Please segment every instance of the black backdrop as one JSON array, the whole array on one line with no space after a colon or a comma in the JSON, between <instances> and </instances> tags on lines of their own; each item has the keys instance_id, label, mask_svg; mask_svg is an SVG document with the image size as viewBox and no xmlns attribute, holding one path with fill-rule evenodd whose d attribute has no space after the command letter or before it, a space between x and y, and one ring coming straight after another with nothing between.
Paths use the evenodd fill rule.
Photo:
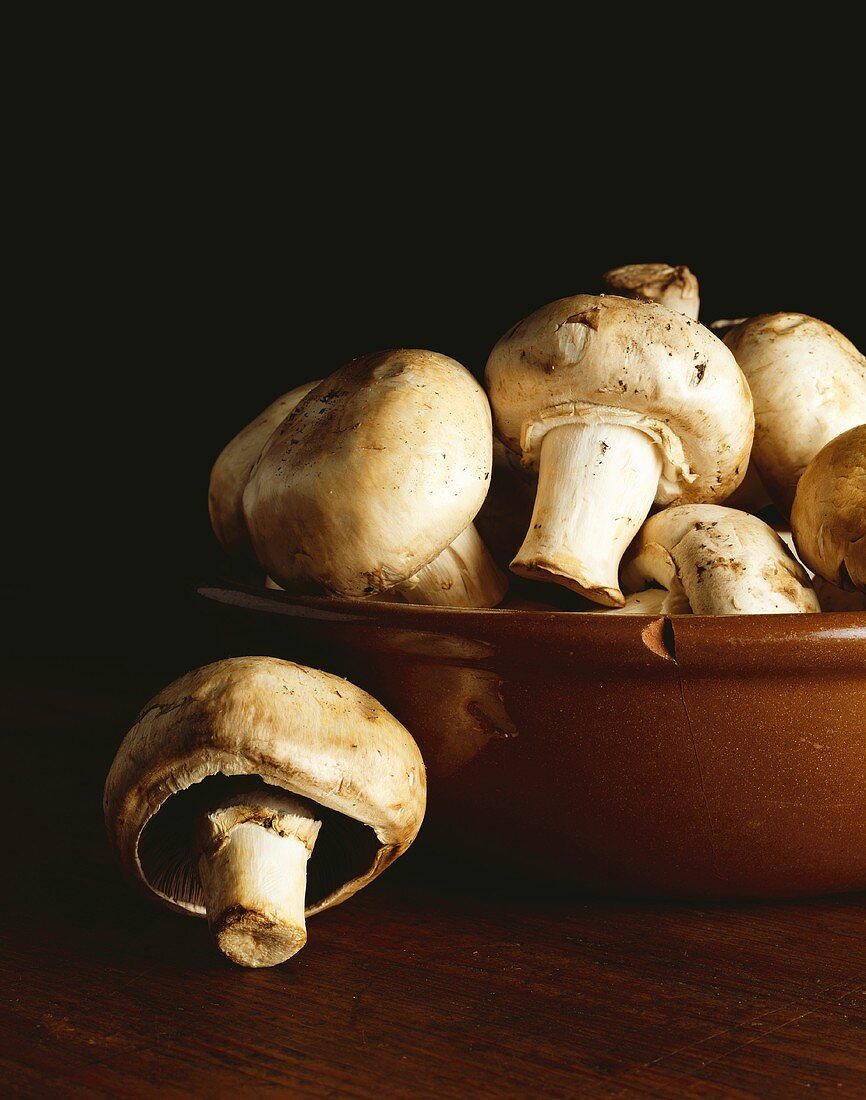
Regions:
<instances>
[{"instance_id":1,"label":"black backdrop","mask_svg":"<svg viewBox=\"0 0 866 1100\"><path fill-rule=\"evenodd\" d=\"M356 142L347 166L295 157L296 172L273 175L260 159L244 172L192 150L156 143L92 189L90 176L52 209L51 249L40 258L40 295L23 375L25 396L7 409L7 437L14 436L3 587L6 651L140 656L154 652L184 666L210 655L210 642L187 597L192 587L220 564L206 516L208 469L223 443L273 397L303 380L322 376L357 354L390 346L424 346L448 353L479 373L495 339L521 316L554 297L597 288L601 271L627 261L687 262L702 280L703 320L780 309L800 309L829 320L864 348L866 327L860 301L862 227L858 197L838 190L831 200L800 187L777 149L745 180L736 171L639 196L613 179L582 180L525 171L477 155L470 168L441 149L388 159Z\"/></svg>"}]
</instances>

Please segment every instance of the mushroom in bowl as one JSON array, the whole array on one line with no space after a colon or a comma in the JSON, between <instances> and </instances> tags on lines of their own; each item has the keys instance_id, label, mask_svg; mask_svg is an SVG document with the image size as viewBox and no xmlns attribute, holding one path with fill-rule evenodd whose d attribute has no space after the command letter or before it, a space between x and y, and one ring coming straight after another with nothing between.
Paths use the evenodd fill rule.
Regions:
<instances>
[{"instance_id":1,"label":"mushroom in bowl","mask_svg":"<svg viewBox=\"0 0 866 1100\"><path fill-rule=\"evenodd\" d=\"M658 303L696 321L699 315L700 303L698 279L686 265L672 265L664 263L641 263L625 265L606 272L603 276L604 285L616 295Z\"/></svg>"},{"instance_id":2,"label":"mushroom in bowl","mask_svg":"<svg viewBox=\"0 0 866 1100\"><path fill-rule=\"evenodd\" d=\"M866 592L866 422L842 434L826 445L810 463L798 484L791 517L791 522L797 551L807 566L830 583L843 589Z\"/></svg>"},{"instance_id":3,"label":"mushroom in bowl","mask_svg":"<svg viewBox=\"0 0 866 1100\"><path fill-rule=\"evenodd\" d=\"M244 492L244 512L257 557L269 576L284 588L316 590L353 598L377 597L392 592L414 602L460 606L495 606L505 595L507 584L472 523L488 492L492 462L491 414L485 393L466 368L446 356L420 349L400 349L363 356L332 374L303 400L272 436Z\"/></svg>"},{"instance_id":4,"label":"mushroom in bowl","mask_svg":"<svg viewBox=\"0 0 866 1100\"><path fill-rule=\"evenodd\" d=\"M788 550L786 544L772 528L757 517L734 509L711 505L684 505L668 508L647 520L628 552L623 564L623 587L632 592L641 592L650 583L661 586L672 599L684 596L692 613L704 615L778 614L821 611L819 601L806 571Z\"/></svg>"},{"instance_id":5,"label":"mushroom in bowl","mask_svg":"<svg viewBox=\"0 0 866 1100\"><path fill-rule=\"evenodd\" d=\"M704 327L658 304L609 296L581 295L551 303L514 326L495 346L487 362L486 377L498 437L527 464L538 469L538 485L530 527L510 569L522 576L561 584L604 606L621 606L625 602L617 579L620 558L653 506L722 499L736 487L746 466L754 430L750 389L729 350Z\"/></svg>"},{"instance_id":6,"label":"mushroom in bowl","mask_svg":"<svg viewBox=\"0 0 866 1100\"><path fill-rule=\"evenodd\" d=\"M789 516L800 477L817 453L836 436L866 421L866 359L850 341L830 325L801 313L779 313L757 316L727 330L723 341L732 351L749 382L755 409L755 431L752 459L764 487L785 516Z\"/></svg>"}]
</instances>

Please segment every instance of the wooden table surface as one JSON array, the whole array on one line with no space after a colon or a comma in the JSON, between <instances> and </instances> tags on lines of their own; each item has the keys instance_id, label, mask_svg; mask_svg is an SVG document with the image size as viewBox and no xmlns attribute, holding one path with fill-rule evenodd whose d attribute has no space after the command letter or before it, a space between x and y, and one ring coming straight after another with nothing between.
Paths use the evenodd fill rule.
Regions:
<instances>
[{"instance_id":1,"label":"wooden table surface","mask_svg":"<svg viewBox=\"0 0 866 1100\"><path fill-rule=\"evenodd\" d=\"M0 964L0 1095L32 1097L233 1097L239 1094L311 1097L761 1097L828 1096L866 1097L866 898L856 897L742 905L638 903L547 895L513 882L496 887L481 876L470 880L436 864L422 846L355 899L310 921L308 946L294 961L273 970L243 971L222 962L209 945L205 923L162 912L128 889L111 861L101 823L101 785L118 740L139 707L169 675L156 668L134 671L126 665L52 661L9 668L4 693L4 891Z\"/></svg>"}]
</instances>

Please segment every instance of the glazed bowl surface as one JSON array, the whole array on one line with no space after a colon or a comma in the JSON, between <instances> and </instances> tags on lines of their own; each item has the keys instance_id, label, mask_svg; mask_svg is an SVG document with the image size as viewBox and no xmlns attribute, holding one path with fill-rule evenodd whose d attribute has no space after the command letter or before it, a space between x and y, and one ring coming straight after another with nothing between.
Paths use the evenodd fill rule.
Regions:
<instances>
[{"instance_id":1,"label":"glazed bowl surface","mask_svg":"<svg viewBox=\"0 0 866 1100\"><path fill-rule=\"evenodd\" d=\"M279 656L343 675L376 696L413 734L425 758L430 786L426 830L439 843L502 867L591 888L690 897L778 897L866 889L866 613L661 618L517 610L461 610L376 602L303 597L231 583L201 586L198 597L216 618L229 652Z\"/></svg>"}]
</instances>

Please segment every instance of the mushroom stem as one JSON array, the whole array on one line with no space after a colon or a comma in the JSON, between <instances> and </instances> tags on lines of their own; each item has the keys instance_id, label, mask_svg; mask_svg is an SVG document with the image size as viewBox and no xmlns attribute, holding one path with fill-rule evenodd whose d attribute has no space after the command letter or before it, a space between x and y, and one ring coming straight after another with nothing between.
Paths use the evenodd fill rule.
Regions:
<instances>
[{"instance_id":1,"label":"mushroom stem","mask_svg":"<svg viewBox=\"0 0 866 1100\"><path fill-rule=\"evenodd\" d=\"M507 580L494 561L472 522L460 535L434 559L411 577L394 588L407 602L441 606L477 608L496 607L504 597L508 588Z\"/></svg>"},{"instance_id":2,"label":"mushroom stem","mask_svg":"<svg viewBox=\"0 0 866 1100\"><path fill-rule=\"evenodd\" d=\"M539 482L530 528L511 566L513 572L531 579L559 583L604 606L622 607L625 601L617 580L621 557L653 505L662 469L660 450L648 435L632 427L585 421L560 425L549 430L542 440L539 462Z\"/></svg>"},{"instance_id":3,"label":"mushroom stem","mask_svg":"<svg viewBox=\"0 0 866 1100\"><path fill-rule=\"evenodd\" d=\"M197 830L198 864L208 922L217 947L233 962L248 967L272 966L286 961L304 946L306 939L305 916L306 866L320 828L311 804L278 788L259 787L228 799L199 819Z\"/></svg>"}]
</instances>

